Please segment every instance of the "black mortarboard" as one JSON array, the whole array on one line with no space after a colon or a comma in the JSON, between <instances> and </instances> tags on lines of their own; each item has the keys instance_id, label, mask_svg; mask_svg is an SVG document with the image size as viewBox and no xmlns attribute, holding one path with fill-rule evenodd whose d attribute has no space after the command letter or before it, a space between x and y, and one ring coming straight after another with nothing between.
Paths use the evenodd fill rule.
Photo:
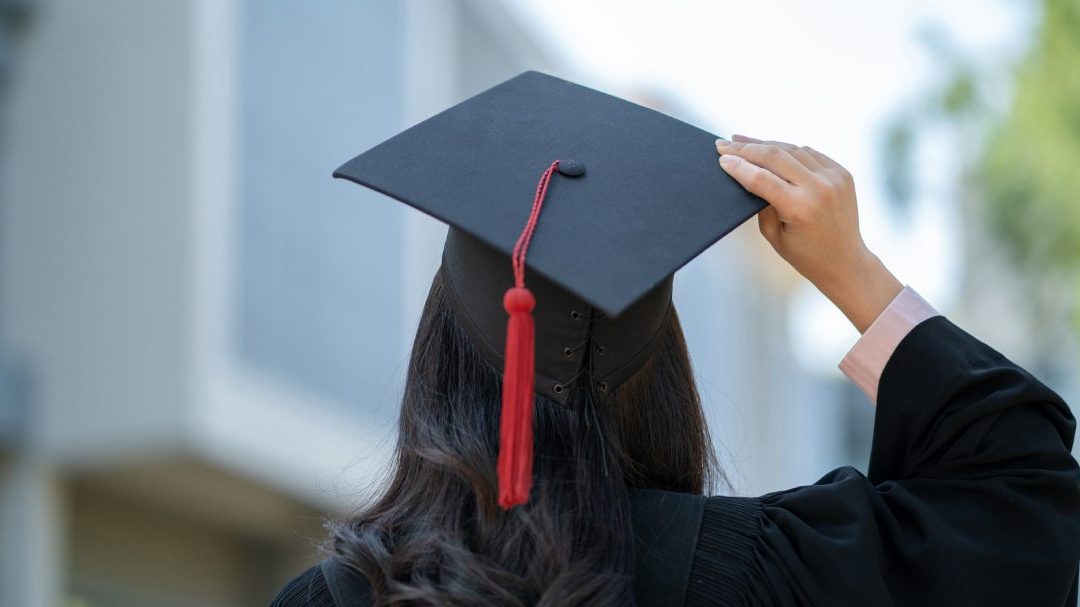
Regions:
<instances>
[{"instance_id":1,"label":"black mortarboard","mask_svg":"<svg viewBox=\"0 0 1080 607\"><path fill-rule=\"evenodd\" d=\"M344 164L333 174L377 190L450 224L441 265L455 306L478 348L504 371L503 447L500 453L501 492L508 423L530 426L508 430L518 443L528 442L529 453L512 465L531 470L531 410L534 391L566 404L577 378L584 376L600 401L645 362L669 315L672 276L677 270L765 206L719 168L714 135L673 118L616 97L537 72L526 72L475 96L399 134ZM519 240L524 242L520 277L535 296L535 308L520 295L506 293L516 282L510 258ZM508 416L508 400L521 401L516 414ZM527 482L523 492L504 504L520 503L527 498ZM535 346L531 318L522 321L530 309L535 317ZM507 310L517 305L521 314L511 314L508 331Z\"/></svg>"}]
</instances>

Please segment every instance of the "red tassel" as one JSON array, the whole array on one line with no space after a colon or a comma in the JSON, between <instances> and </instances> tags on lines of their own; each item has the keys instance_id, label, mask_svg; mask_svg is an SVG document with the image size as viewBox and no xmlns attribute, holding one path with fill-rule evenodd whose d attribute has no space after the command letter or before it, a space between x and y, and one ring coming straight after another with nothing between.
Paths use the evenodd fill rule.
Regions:
<instances>
[{"instance_id":1,"label":"red tassel","mask_svg":"<svg viewBox=\"0 0 1080 607\"><path fill-rule=\"evenodd\" d=\"M500 449L497 469L499 488L499 505L505 509L528 502L532 481L533 448L534 364L534 325L531 312L535 304L534 296L525 287L513 287L507 291L504 297L504 306L510 316L508 320L503 379L502 410L500 425Z\"/></svg>"},{"instance_id":2,"label":"red tassel","mask_svg":"<svg viewBox=\"0 0 1080 607\"><path fill-rule=\"evenodd\" d=\"M500 446L497 465L500 507L507 510L528 501L532 483L535 340L533 319L531 313L535 305L535 298L524 285L525 255L537 222L550 179L559 166L559 161L555 161L544 172L539 182L528 221L511 254L516 284L504 294L504 307L509 314L504 361L502 405L500 423Z\"/></svg>"}]
</instances>

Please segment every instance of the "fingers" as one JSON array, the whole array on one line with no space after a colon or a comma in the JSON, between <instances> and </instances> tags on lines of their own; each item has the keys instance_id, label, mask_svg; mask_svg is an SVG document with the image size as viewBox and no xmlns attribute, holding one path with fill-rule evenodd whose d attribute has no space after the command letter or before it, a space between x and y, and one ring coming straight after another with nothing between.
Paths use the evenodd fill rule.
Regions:
<instances>
[{"instance_id":1,"label":"fingers","mask_svg":"<svg viewBox=\"0 0 1080 607\"><path fill-rule=\"evenodd\" d=\"M781 142L766 142L782 147L798 160L812 172L819 171L825 167L814 157L809 148L797 146L792 144Z\"/></svg>"},{"instance_id":2,"label":"fingers","mask_svg":"<svg viewBox=\"0 0 1080 607\"><path fill-rule=\"evenodd\" d=\"M814 149L804 145L801 149L812 158L819 168L815 171L820 174L826 183L846 183L850 185L853 183L853 179L849 171L839 163L828 156Z\"/></svg>"},{"instance_id":3,"label":"fingers","mask_svg":"<svg viewBox=\"0 0 1080 607\"><path fill-rule=\"evenodd\" d=\"M838 164L830 158L824 154L808 146L804 146L804 149L820 163L826 166L830 166Z\"/></svg>"},{"instance_id":4,"label":"fingers","mask_svg":"<svg viewBox=\"0 0 1080 607\"><path fill-rule=\"evenodd\" d=\"M747 190L771 203L786 203L793 189L792 185L772 172L741 157L729 154L720 156L720 166Z\"/></svg>"},{"instance_id":5,"label":"fingers","mask_svg":"<svg viewBox=\"0 0 1080 607\"><path fill-rule=\"evenodd\" d=\"M783 179L793 184L806 184L811 178L811 172L804 163L797 159L786 149L780 146L764 143L732 142L717 140L716 145L717 151L723 155L732 154L743 158L760 167L764 168Z\"/></svg>"},{"instance_id":6,"label":"fingers","mask_svg":"<svg viewBox=\"0 0 1080 607\"><path fill-rule=\"evenodd\" d=\"M773 145L783 148L811 171L815 171L825 168L825 165L815 157L811 148L804 146L800 147L789 143L771 140L762 140L739 134L732 134L732 141L740 143L755 143Z\"/></svg>"},{"instance_id":7,"label":"fingers","mask_svg":"<svg viewBox=\"0 0 1080 607\"><path fill-rule=\"evenodd\" d=\"M825 168L830 169L835 169L842 168L842 166L834 160L822 153L808 146L803 146L803 149Z\"/></svg>"}]
</instances>

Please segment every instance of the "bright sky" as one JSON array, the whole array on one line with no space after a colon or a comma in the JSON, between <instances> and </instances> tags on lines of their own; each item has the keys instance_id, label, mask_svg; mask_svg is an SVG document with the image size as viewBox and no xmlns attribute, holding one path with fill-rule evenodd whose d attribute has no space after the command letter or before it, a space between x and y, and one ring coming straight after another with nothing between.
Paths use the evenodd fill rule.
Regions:
<instances>
[{"instance_id":1,"label":"bright sky","mask_svg":"<svg viewBox=\"0 0 1080 607\"><path fill-rule=\"evenodd\" d=\"M863 238L902 282L910 284L945 313L954 297L959 252L956 245L958 220L950 209L947 171L954 170L946 158L926 165L913 219L908 226L890 219L883 187L880 147L883 126L941 75L940 66L919 35L932 25L944 31L963 52L985 59L1014 57L1027 39L1033 16L1025 3L1009 0L914 1L885 3L848 0L809 3L790 0L739 2L695 0L662 2L630 0L511 0L510 5L532 22L561 59L608 91L659 89L679 100L703 119L701 125L725 136L732 132L814 146L845 165L856 178ZM836 362L857 337L857 332L828 301L810 286L794 300L791 322L793 345L801 361L809 367L833 374Z\"/></svg>"}]
</instances>

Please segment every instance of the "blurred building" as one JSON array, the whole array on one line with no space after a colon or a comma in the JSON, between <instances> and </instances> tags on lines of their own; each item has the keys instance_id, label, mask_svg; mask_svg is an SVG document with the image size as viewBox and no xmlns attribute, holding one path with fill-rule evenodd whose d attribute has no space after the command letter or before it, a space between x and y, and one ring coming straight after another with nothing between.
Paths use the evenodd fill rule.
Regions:
<instances>
[{"instance_id":1,"label":"blurred building","mask_svg":"<svg viewBox=\"0 0 1080 607\"><path fill-rule=\"evenodd\" d=\"M316 560L323 516L346 513L375 483L390 447L410 341L446 232L441 224L329 175L340 163L398 130L527 68L574 76L506 7L497 2L345 1L303 5L276 0L103 1L43 0L32 2L13 57L0 148L0 606L39 607L58 605L221 606L264 605L283 582ZM737 492L756 493L812 480L849 456L840 442L845 411L832 394L834 384L800 372L785 339L786 303L792 282L749 222L678 274L675 293L714 432Z\"/></svg>"}]
</instances>

